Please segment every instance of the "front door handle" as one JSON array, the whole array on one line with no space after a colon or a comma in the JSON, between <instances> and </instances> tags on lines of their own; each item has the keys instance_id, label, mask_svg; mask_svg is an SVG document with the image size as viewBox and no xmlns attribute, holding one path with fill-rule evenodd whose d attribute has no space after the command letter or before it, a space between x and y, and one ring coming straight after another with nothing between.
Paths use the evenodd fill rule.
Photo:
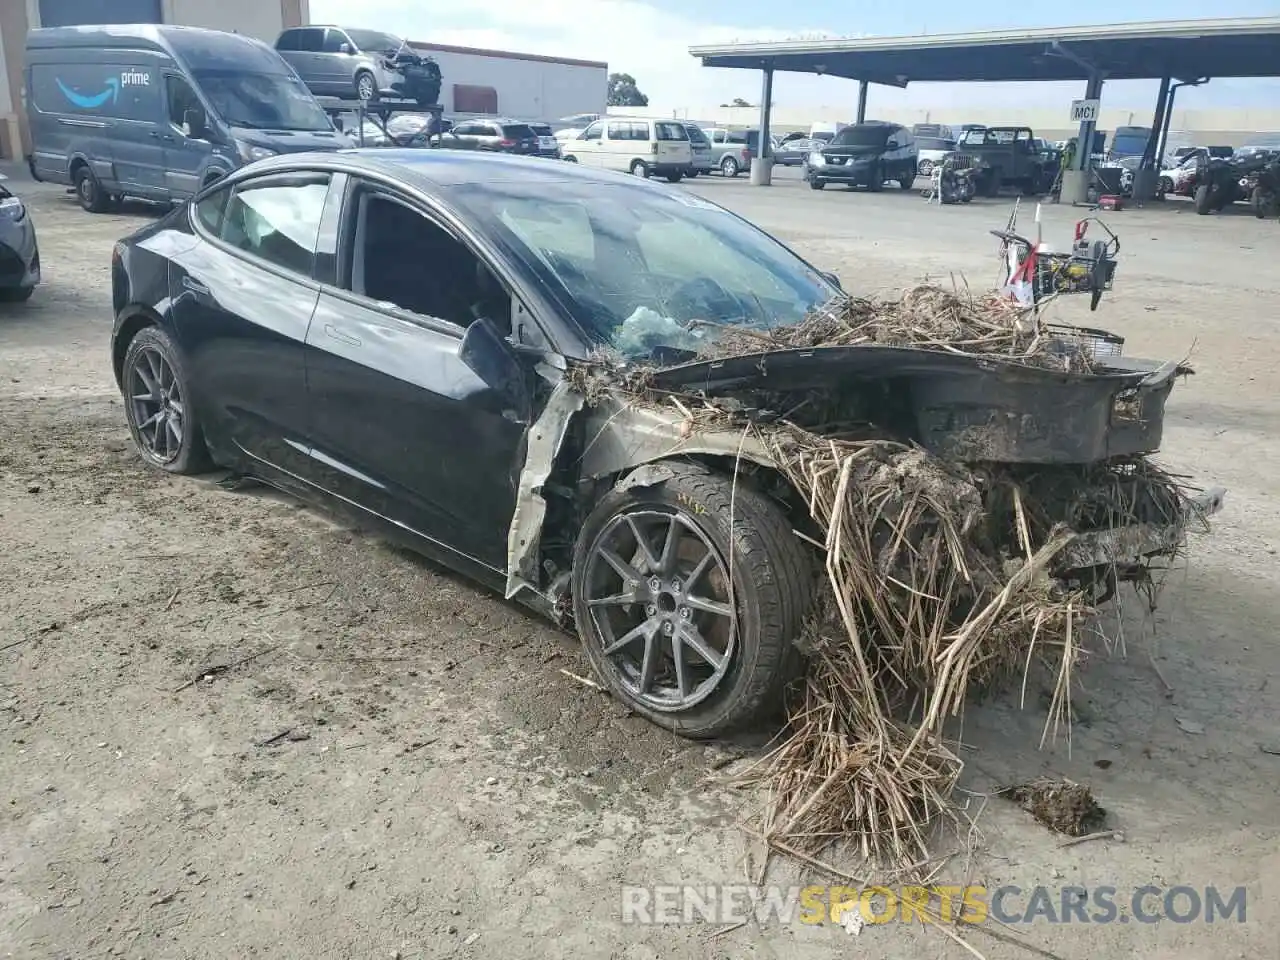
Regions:
<instances>
[{"instance_id":1,"label":"front door handle","mask_svg":"<svg viewBox=\"0 0 1280 960\"><path fill-rule=\"evenodd\" d=\"M358 347L362 345L362 341L358 338L344 333L332 324L325 324L325 333L330 338L348 345Z\"/></svg>"},{"instance_id":2,"label":"front door handle","mask_svg":"<svg viewBox=\"0 0 1280 960\"><path fill-rule=\"evenodd\" d=\"M188 291L197 295L206 296L210 294L209 288L199 281L189 276L184 276L182 280L182 286Z\"/></svg>"}]
</instances>

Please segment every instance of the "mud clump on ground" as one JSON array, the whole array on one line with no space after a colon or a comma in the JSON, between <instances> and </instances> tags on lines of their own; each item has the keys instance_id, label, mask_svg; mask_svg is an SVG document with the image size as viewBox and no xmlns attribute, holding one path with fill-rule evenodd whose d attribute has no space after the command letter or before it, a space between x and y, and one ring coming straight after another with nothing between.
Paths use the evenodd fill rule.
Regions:
<instances>
[{"instance_id":1,"label":"mud clump on ground","mask_svg":"<svg viewBox=\"0 0 1280 960\"><path fill-rule=\"evenodd\" d=\"M1098 804L1087 786L1063 779L1040 777L1026 783L1009 786L998 790L996 795L1017 803L1041 824L1058 833L1079 838L1104 826L1107 812Z\"/></svg>"}]
</instances>

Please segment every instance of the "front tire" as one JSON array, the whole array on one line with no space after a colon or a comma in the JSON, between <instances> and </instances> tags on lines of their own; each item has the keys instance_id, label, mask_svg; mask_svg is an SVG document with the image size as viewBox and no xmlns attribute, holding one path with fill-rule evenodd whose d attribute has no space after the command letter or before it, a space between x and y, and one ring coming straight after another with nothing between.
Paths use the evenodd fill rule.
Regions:
<instances>
[{"instance_id":1,"label":"front tire","mask_svg":"<svg viewBox=\"0 0 1280 960\"><path fill-rule=\"evenodd\" d=\"M1202 184L1195 188L1194 199L1194 208L1196 213L1203 216L1209 214L1213 209L1213 204L1212 191L1210 185L1206 184Z\"/></svg>"},{"instance_id":2,"label":"front tire","mask_svg":"<svg viewBox=\"0 0 1280 960\"><path fill-rule=\"evenodd\" d=\"M189 475L205 472L213 466L193 404L189 378L180 352L168 334L162 328L151 326L139 330L126 350L122 371L122 386L127 420L134 443L144 461L151 466L174 474Z\"/></svg>"},{"instance_id":3,"label":"front tire","mask_svg":"<svg viewBox=\"0 0 1280 960\"><path fill-rule=\"evenodd\" d=\"M575 550L572 588L575 617L587 656L597 676L624 705L662 727L694 739L720 736L755 723L781 705L784 689L800 657L793 644L812 599L811 558L777 504L735 479L692 464L670 463L674 476L654 486L611 492L596 507L582 528ZM730 595L729 560L733 569Z\"/></svg>"},{"instance_id":4,"label":"front tire","mask_svg":"<svg viewBox=\"0 0 1280 960\"><path fill-rule=\"evenodd\" d=\"M822 190L825 186L825 182L815 178L811 178L809 181L810 188L813 190Z\"/></svg>"},{"instance_id":5,"label":"front tire","mask_svg":"<svg viewBox=\"0 0 1280 960\"><path fill-rule=\"evenodd\" d=\"M922 177L929 177L932 173L934 165L933 161L929 160L924 160L919 163L918 174Z\"/></svg>"},{"instance_id":6,"label":"front tire","mask_svg":"<svg viewBox=\"0 0 1280 960\"><path fill-rule=\"evenodd\" d=\"M683 178L684 174L678 171L669 173L666 176L667 181L671 183L679 183Z\"/></svg>"}]
</instances>

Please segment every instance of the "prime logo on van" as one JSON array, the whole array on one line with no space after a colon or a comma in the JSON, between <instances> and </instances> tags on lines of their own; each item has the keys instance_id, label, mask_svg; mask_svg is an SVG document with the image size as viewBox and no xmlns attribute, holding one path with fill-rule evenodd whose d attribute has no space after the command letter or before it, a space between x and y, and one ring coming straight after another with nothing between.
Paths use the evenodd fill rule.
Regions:
<instances>
[{"instance_id":1,"label":"prime logo on van","mask_svg":"<svg viewBox=\"0 0 1280 960\"><path fill-rule=\"evenodd\" d=\"M118 99L120 88L124 86L151 86L151 73L142 71L126 70L121 73L119 77L110 77L106 79L106 89L97 94L89 95L83 94L69 87L61 78L55 78L58 87L71 104L82 109L95 109Z\"/></svg>"}]
</instances>

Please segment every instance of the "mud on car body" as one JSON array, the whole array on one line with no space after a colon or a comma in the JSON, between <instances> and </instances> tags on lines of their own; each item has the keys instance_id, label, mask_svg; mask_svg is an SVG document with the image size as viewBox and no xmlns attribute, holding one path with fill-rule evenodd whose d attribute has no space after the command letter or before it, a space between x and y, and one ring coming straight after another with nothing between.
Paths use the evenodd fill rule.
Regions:
<instances>
[{"instance_id":1,"label":"mud on car body","mask_svg":"<svg viewBox=\"0 0 1280 960\"><path fill-rule=\"evenodd\" d=\"M663 185L573 165L472 152L384 150L273 158L241 172L117 245L113 265L114 332L111 358L136 446L148 464L174 473L196 473L216 463L334 509L576 629L600 680L631 709L686 736L709 737L743 726L777 705L799 659L796 645L819 565L803 531L806 513L766 448L739 425L631 403L622 389L595 389L583 372L606 365L619 388L643 367L661 390L713 398L726 409L787 411L805 397L838 406L887 401L905 439L954 450L965 425L948 425L948 392L995 379L998 406L1064 383L1056 373L1017 370L994 378L979 361L923 350L847 347L770 351L729 360L698 360L706 320L767 331L799 322L842 295L837 282L746 221L716 205ZM1168 372L1142 366L1115 370L1089 388L1102 434L1076 438L1072 451L1157 445ZM1108 433L1106 406L1119 394L1141 396L1152 429ZM1007 457L1052 455L1012 427L999 447Z\"/></svg>"}]
</instances>

